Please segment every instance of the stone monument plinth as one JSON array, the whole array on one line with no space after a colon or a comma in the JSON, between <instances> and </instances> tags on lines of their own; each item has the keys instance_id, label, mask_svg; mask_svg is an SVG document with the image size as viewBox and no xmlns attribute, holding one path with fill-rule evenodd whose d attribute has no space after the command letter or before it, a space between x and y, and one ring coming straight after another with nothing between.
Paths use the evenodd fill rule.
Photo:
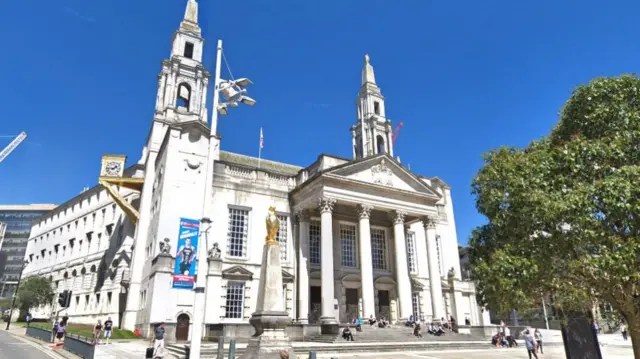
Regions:
<instances>
[{"instance_id":1,"label":"stone monument plinth","mask_svg":"<svg viewBox=\"0 0 640 359\"><path fill-rule=\"evenodd\" d=\"M278 230L279 224L274 207L270 207L267 219L267 238L264 247L259 283L259 287L256 310L252 315L250 322L256 332L250 340L245 352L241 358L246 359L269 359L296 358L290 340L284 331L291 320L284 306L283 285L281 263L281 251L278 243L275 239Z\"/></svg>"}]
</instances>

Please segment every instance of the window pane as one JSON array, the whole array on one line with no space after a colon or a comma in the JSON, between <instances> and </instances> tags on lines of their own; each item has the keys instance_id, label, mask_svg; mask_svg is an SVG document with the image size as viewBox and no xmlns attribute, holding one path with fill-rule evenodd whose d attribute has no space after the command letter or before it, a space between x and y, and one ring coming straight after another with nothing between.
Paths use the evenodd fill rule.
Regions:
<instances>
[{"instance_id":1,"label":"window pane","mask_svg":"<svg viewBox=\"0 0 640 359\"><path fill-rule=\"evenodd\" d=\"M321 259L320 253L321 231L320 221L311 221L309 229L310 253L310 263L313 264L320 265Z\"/></svg>"},{"instance_id":2,"label":"window pane","mask_svg":"<svg viewBox=\"0 0 640 359\"><path fill-rule=\"evenodd\" d=\"M227 253L229 256L236 257L246 257L246 252L248 229L249 211L235 208L229 208L228 234Z\"/></svg>"},{"instance_id":3,"label":"window pane","mask_svg":"<svg viewBox=\"0 0 640 359\"><path fill-rule=\"evenodd\" d=\"M411 273L416 273L417 271L416 258L416 248L415 233L413 232L408 232L407 235L407 252L409 271Z\"/></svg>"},{"instance_id":4,"label":"window pane","mask_svg":"<svg viewBox=\"0 0 640 359\"><path fill-rule=\"evenodd\" d=\"M279 223L279 227L278 232L276 238L280 245L281 255L281 261L285 262L288 260L287 251L287 246L288 224L288 217L280 215L276 217L278 217Z\"/></svg>"},{"instance_id":5,"label":"window pane","mask_svg":"<svg viewBox=\"0 0 640 359\"><path fill-rule=\"evenodd\" d=\"M386 246L385 229L373 228L371 230L372 260L373 269L383 270L387 270L386 250Z\"/></svg>"},{"instance_id":6,"label":"window pane","mask_svg":"<svg viewBox=\"0 0 640 359\"><path fill-rule=\"evenodd\" d=\"M241 319L243 318L244 300L244 283L240 282L228 282L227 287L225 314L225 318Z\"/></svg>"},{"instance_id":7,"label":"window pane","mask_svg":"<svg viewBox=\"0 0 640 359\"><path fill-rule=\"evenodd\" d=\"M355 225L340 224L340 231L342 266L355 268L357 266L356 257L356 229Z\"/></svg>"}]
</instances>

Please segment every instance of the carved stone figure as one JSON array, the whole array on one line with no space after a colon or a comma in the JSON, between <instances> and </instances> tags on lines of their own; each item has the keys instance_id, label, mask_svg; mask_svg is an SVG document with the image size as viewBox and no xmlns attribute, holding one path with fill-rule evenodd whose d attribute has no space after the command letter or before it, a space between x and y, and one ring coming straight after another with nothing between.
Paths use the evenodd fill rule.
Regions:
<instances>
[{"instance_id":1,"label":"carved stone figure","mask_svg":"<svg viewBox=\"0 0 640 359\"><path fill-rule=\"evenodd\" d=\"M380 164L376 165L371 168L371 173L373 177L373 183L389 186L393 186L393 174L392 170L387 167L383 158Z\"/></svg>"},{"instance_id":2,"label":"carved stone figure","mask_svg":"<svg viewBox=\"0 0 640 359\"><path fill-rule=\"evenodd\" d=\"M165 239L159 242L159 247L161 255L162 254L170 254L171 249L170 240L169 238L165 238Z\"/></svg>"},{"instance_id":3,"label":"carved stone figure","mask_svg":"<svg viewBox=\"0 0 640 359\"><path fill-rule=\"evenodd\" d=\"M276 239L279 228L279 219L277 218L276 211L274 206L270 206L268 212L266 219L266 223L267 235L265 239L267 244L275 245L279 245Z\"/></svg>"},{"instance_id":4,"label":"carved stone figure","mask_svg":"<svg viewBox=\"0 0 640 359\"><path fill-rule=\"evenodd\" d=\"M211 248L208 253L208 258L211 259L220 259L221 257L221 251L219 247L219 245L216 241Z\"/></svg>"}]
</instances>

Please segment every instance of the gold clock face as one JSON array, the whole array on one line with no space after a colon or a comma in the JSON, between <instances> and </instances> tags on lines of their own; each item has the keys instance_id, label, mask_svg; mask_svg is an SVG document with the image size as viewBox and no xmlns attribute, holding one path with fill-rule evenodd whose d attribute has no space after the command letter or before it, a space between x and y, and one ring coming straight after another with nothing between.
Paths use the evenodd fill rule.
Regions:
<instances>
[{"instance_id":1,"label":"gold clock face","mask_svg":"<svg viewBox=\"0 0 640 359\"><path fill-rule=\"evenodd\" d=\"M122 167L120 162L112 161L105 163L105 174L109 176L119 176L121 171Z\"/></svg>"}]
</instances>

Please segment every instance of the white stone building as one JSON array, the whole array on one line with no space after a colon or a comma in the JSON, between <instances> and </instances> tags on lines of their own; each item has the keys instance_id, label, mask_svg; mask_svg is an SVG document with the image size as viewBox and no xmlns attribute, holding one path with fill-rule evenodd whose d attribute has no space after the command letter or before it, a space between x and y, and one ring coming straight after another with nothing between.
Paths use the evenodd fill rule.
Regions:
<instances>
[{"instance_id":1,"label":"white stone building","mask_svg":"<svg viewBox=\"0 0 640 359\"><path fill-rule=\"evenodd\" d=\"M385 101L376 82L373 68L367 56L362 73L362 83L357 99L358 118L351 131L352 159L322 154L307 168L220 151L220 136L210 136L206 104L209 74L202 64L203 42L197 18L197 2L189 0L183 21L174 36L170 58L162 63L154 118L141 160L124 177L144 177L144 185L140 194L123 190L119 193L133 201L140 212L135 231L110 199L97 187L68 202L33 228L28 254L36 259L28 266L25 275L49 275L80 297L78 306L69 308L67 314L92 321L96 316L122 315L122 327L148 332L154 324L165 322L171 339L188 340L193 314L194 291L172 288L175 258L162 254L159 242L167 238L174 256L180 219L210 219L211 225L199 235L208 250L217 244L221 255L198 256L207 262L205 336L248 336L253 333L248 323L256 303L262 250L266 232L264 222L269 206L275 206L281 220L279 239L282 250L285 304L292 320L291 335L319 332L321 323L347 322L355 316L387 317L393 321L405 320L412 315L427 320L453 315L461 325L466 317L475 325L484 325L482 313L475 300L473 283L461 280L455 222L450 187L438 177L422 177L411 172L393 157L392 124L386 117ZM213 170L212 212L203 214L207 169ZM100 287L88 268L100 268L101 261L111 270ZM97 289L102 299L111 290L111 300L99 308L86 305L83 296L89 296L89 303L94 303ZM50 253L53 246L73 248L68 257L53 258ZM112 293L126 292L119 309ZM78 249L82 240L87 247L87 238L92 238L91 249ZM102 242L95 240L97 232L103 235ZM123 224L122 236L117 230ZM208 157L211 145L213 158Z\"/></svg>"},{"instance_id":2,"label":"white stone building","mask_svg":"<svg viewBox=\"0 0 640 359\"><path fill-rule=\"evenodd\" d=\"M118 323L124 310L126 283L129 273L134 231L135 227L109 196L104 188L97 186L85 191L36 220L31 230L24 259L29 262L23 272L23 278L36 275L51 278L55 293L60 293L65 290L72 290L71 307L58 313L62 315L69 315L74 322L94 324L98 318L104 320L111 315L114 323ZM32 309L33 318L47 318L58 312L57 295L52 300L52 305ZM123 188L121 193L127 201L136 203L139 197L138 193ZM128 176L142 175L141 166L133 166L124 172Z\"/></svg>"}]
</instances>

